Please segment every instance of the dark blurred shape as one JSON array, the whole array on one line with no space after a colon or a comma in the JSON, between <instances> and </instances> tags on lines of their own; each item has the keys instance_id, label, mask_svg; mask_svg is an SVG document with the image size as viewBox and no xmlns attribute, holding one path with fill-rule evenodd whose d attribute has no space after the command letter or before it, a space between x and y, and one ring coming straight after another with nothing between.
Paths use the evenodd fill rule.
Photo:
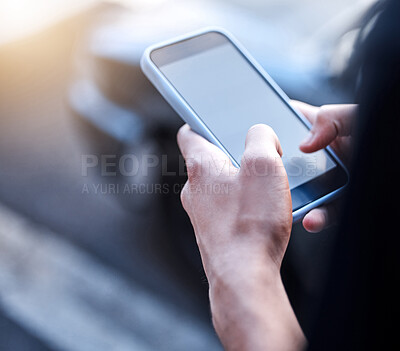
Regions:
<instances>
[{"instance_id":1,"label":"dark blurred shape","mask_svg":"<svg viewBox=\"0 0 400 351\"><path fill-rule=\"evenodd\" d=\"M343 212L342 220L334 248L327 284L310 341L310 350L398 350L400 346L398 335L399 291L398 293L400 264L399 247L400 243L397 202L400 195L397 160L400 150L398 139L400 124L400 3L396 0L381 1L382 6L372 19L365 36L360 44L361 72L359 91L359 116L355 128L356 144L351 172L350 183Z\"/></svg>"}]
</instances>

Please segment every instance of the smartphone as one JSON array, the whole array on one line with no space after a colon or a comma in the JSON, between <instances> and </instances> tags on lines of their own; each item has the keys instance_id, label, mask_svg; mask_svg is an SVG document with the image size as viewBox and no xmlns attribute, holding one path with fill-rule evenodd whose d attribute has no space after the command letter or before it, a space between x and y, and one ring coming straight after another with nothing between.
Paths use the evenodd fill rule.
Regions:
<instances>
[{"instance_id":1,"label":"smartphone","mask_svg":"<svg viewBox=\"0 0 400 351\"><path fill-rule=\"evenodd\" d=\"M290 105L289 99L279 87L255 60L229 32L219 28L208 28L149 47L144 53L141 62L143 72L168 102L193 130L223 150L235 166L240 167L240 162L245 146L246 133L252 125L263 123L272 127L280 140L283 151L283 161L288 177L291 191L294 221L300 220L311 209L335 198L345 187L348 182L348 172L338 157L329 147L311 154L302 153L299 149L300 144L307 134L311 126L304 116Z\"/></svg>"}]
</instances>

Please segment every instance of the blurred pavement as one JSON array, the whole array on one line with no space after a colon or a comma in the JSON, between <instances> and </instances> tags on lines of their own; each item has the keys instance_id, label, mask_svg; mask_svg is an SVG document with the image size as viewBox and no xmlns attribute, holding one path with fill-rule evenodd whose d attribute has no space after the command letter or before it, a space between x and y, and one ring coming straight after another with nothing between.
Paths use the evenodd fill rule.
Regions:
<instances>
[{"instance_id":1,"label":"blurred pavement","mask_svg":"<svg viewBox=\"0 0 400 351\"><path fill-rule=\"evenodd\" d=\"M186 267L165 230L165 221L156 197L150 211L136 215L126 211L113 195L82 194L83 184L97 181L81 175L81 155L90 152L81 138L66 106L65 100L67 85L71 77L71 64L77 39L95 10L64 21L45 32L0 48L0 292L0 323L6 327L0 329L0 349L14 351L31 349L44 350L48 347L58 350L186 350L189 342L191 349L221 349L210 322L207 299L207 289L200 273L196 274ZM17 335L21 343L12 338Z\"/></svg>"}]
</instances>

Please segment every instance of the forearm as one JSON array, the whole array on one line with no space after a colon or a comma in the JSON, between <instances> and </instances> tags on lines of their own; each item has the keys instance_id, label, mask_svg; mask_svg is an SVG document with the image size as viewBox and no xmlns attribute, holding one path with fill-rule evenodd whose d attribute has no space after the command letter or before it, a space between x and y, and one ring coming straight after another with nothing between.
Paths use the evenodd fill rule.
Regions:
<instances>
[{"instance_id":1,"label":"forearm","mask_svg":"<svg viewBox=\"0 0 400 351\"><path fill-rule=\"evenodd\" d=\"M210 283L210 300L214 326L226 350L271 350L275 351L286 350L300 350L304 348L306 340L289 302L278 270L268 269L256 269L248 268L247 270L234 276L225 276L213 277Z\"/></svg>"}]
</instances>

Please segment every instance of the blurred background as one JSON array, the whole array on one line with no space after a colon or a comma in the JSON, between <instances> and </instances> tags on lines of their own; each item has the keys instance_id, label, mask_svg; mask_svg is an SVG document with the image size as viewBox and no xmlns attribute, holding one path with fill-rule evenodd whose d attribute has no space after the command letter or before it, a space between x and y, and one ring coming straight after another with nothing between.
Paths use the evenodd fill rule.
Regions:
<instances>
[{"instance_id":1,"label":"blurred background","mask_svg":"<svg viewBox=\"0 0 400 351\"><path fill-rule=\"evenodd\" d=\"M179 202L179 187L186 181L174 136L182 122L145 78L139 69L139 60L145 46L208 25L218 25L230 30L249 50L290 97L318 105L322 104L354 101L359 69L357 49L379 10L379 3L373 0L209 0L130 0L122 1L76 0L1 0L0 5L0 350L83 350L222 350L210 321L206 282L190 224ZM306 333L309 329L324 279L334 233L334 227L318 235L306 234L298 223L294 228L283 268L283 277L291 302ZM120 172L120 160L127 161L133 172Z\"/></svg>"}]
</instances>

